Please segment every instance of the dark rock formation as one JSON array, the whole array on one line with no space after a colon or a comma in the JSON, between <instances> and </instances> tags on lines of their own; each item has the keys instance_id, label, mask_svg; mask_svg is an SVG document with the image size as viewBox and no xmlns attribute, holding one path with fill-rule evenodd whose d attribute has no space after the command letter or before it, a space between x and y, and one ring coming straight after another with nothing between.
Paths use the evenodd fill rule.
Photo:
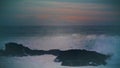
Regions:
<instances>
[{"instance_id":1,"label":"dark rock formation","mask_svg":"<svg viewBox=\"0 0 120 68\"><path fill-rule=\"evenodd\" d=\"M11 42L6 44L5 45L5 55L12 56L23 56L28 55L25 53L31 50L27 47L25 47L21 44L19 44Z\"/></svg>"},{"instance_id":2,"label":"dark rock formation","mask_svg":"<svg viewBox=\"0 0 120 68\"><path fill-rule=\"evenodd\" d=\"M23 44L19 44L12 42L8 43L6 43L5 46L5 50L1 50L0 52L0 56L23 56L32 55L30 56L37 55L42 55L46 52L43 50L35 50L29 49L29 48L22 45Z\"/></svg>"},{"instance_id":3,"label":"dark rock formation","mask_svg":"<svg viewBox=\"0 0 120 68\"><path fill-rule=\"evenodd\" d=\"M105 65L107 64L106 61L110 56L108 55L101 54L94 51L80 50L75 49L73 50L67 50L63 51L56 49L46 51L42 50L35 50L29 49L29 48L22 45L23 44L19 44L11 42L6 44L5 45L5 50L0 50L0 56L26 56L31 55L29 56L41 55L48 54L52 55L57 56L55 60L53 61L58 62L62 62L62 64L60 65L65 66L92 66Z\"/></svg>"},{"instance_id":4,"label":"dark rock formation","mask_svg":"<svg viewBox=\"0 0 120 68\"><path fill-rule=\"evenodd\" d=\"M56 49L51 49L53 50L49 50L44 53L48 54L52 54L51 55L57 56L62 52L60 50Z\"/></svg>"},{"instance_id":5,"label":"dark rock formation","mask_svg":"<svg viewBox=\"0 0 120 68\"><path fill-rule=\"evenodd\" d=\"M29 56L41 55L48 54L55 55L55 56L59 55L60 51L60 50L55 49L46 51L42 50L35 50L29 49L29 48L22 45L23 44L19 44L12 42L8 43L6 43L5 46L5 50L0 50L0 56L26 56L31 55Z\"/></svg>"},{"instance_id":6,"label":"dark rock formation","mask_svg":"<svg viewBox=\"0 0 120 68\"><path fill-rule=\"evenodd\" d=\"M79 50L69 50L65 51L62 51L59 55L58 57L57 55L57 59L56 57L55 62L62 62L62 64L60 65L67 66L91 66L106 65L107 64L106 61L110 56L98 53L94 51Z\"/></svg>"}]
</instances>

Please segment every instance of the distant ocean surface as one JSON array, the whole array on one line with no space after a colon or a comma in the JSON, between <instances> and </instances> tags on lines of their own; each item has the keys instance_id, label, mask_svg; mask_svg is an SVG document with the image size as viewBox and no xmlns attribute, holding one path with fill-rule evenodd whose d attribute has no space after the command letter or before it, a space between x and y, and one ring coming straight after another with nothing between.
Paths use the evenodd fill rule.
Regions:
<instances>
[{"instance_id":1,"label":"distant ocean surface","mask_svg":"<svg viewBox=\"0 0 120 68\"><path fill-rule=\"evenodd\" d=\"M100 65L102 66L90 66L74 67L60 66L61 63L57 63L53 62L53 61L56 56L50 55L35 56L19 57L0 57L0 68L120 68L120 30L119 32L120 28L119 26L1 26L0 29L0 49L4 49L4 44L8 42L15 42L21 44L30 48L33 49L45 50L56 49L66 50L71 49L84 49L92 51L94 51L105 54L112 54L112 55L111 59L107 60L107 64L108 63L106 66Z\"/></svg>"},{"instance_id":2,"label":"distant ocean surface","mask_svg":"<svg viewBox=\"0 0 120 68\"><path fill-rule=\"evenodd\" d=\"M107 34L116 35L120 35L120 31L118 30L120 30L120 26L0 26L0 36L9 36L7 37L12 36L37 36L48 35L52 35L67 34L71 34L75 33L80 34L98 34L96 35L103 34Z\"/></svg>"}]
</instances>

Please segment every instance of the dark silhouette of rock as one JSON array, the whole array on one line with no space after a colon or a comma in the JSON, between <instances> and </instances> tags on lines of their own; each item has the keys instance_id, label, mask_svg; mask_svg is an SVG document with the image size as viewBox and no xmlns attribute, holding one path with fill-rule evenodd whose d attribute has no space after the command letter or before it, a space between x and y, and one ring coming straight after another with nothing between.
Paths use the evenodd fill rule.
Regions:
<instances>
[{"instance_id":1,"label":"dark silhouette of rock","mask_svg":"<svg viewBox=\"0 0 120 68\"><path fill-rule=\"evenodd\" d=\"M60 65L65 66L92 66L105 65L107 64L106 61L109 57L110 59L110 56L109 55L105 55L100 53L98 53L94 51L90 51L77 49L69 50L62 51L57 49L47 50L49 51L41 50L35 50L29 49L29 48L22 45L23 44L19 44L12 42L8 43L6 43L5 46L5 50L0 50L0 56L26 56L30 55L28 56L42 55L47 54L57 56L55 60L53 61L58 62L62 62L62 64Z\"/></svg>"},{"instance_id":2,"label":"dark silhouette of rock","mask_svg":"<svg viewBox=\"0 0 120 68\"><path fill-rule=\"evenodd\" d=\"M5 53L6 55L17 56L25 56L27 51L29 51L31 50L27 47L25 47L21 44L19 44L11 42L6 44L5 45Z\"/></svg>"},{"instance_id":3,"label":"dark silhouette of rock","mask_svg":"<svg viewBox=\"0 0 120 68\"><path fill-rule=\"evenodd\" d=\"M56 56L58 56L59 55L61 51L57 49L51 49L53 50L49 50L44 53L49 54Z\"/></svg>"},{"instance_id":4,"label":"dark silhouette of rock","mask_svg":"<svg viewBox=\"0 0 120 68\"><path fill-rule=\"evenodd\" d=\"M22 45L23 44L19 44L12 42L8 43L6 43L5 46L5 50L0 50L0 56L26 56L30 55L31 56L40 55L49 54L57 56L60 52L60 50L55 49L46 51L42 50L35 50L29 49L29 48Z\"/></svg>"},{"instance_id":5,"label":"dark silhouette of rock","mask_svg":"<svg viewBox=\"0 0 120 68\"><path fill-rule=\"evenodd\" d=\"M44 55L45 53L45 51L43 50L29 50L31 51L27 51L26 53L31 56L40 55Z\"/></svg>"},{"instance_id":6,"label":"dark silhouette of rock","mask_svg":"<svg viewBox=\"0 0 120 68\"><path fill-rule=\"evenodd\" d=\"M110 56L98 53L94 51L79 50L66 50L68 51L63 51L59 54L60 55L56 57L55 62L62 62L62 64L60 65L65 66L91 66L106 65L107 64L106 61Z\"/></svg>"},{"instance_id":7,"label":"dark silhouette of rock","mask_svg":"<svg viewBox=\"0 0 120 68\"><path fill-rule=\"evenodd\" d=\"M0 55L7 56L24 56L31 55L29 56L38 55L43 55L45 51L41 50L35 50L29 49L29 48L22 45L23 44L19 44L13 42L7 43L5 45L5 50L3 52L5 53Z\"/></svg>"}]
</instances>

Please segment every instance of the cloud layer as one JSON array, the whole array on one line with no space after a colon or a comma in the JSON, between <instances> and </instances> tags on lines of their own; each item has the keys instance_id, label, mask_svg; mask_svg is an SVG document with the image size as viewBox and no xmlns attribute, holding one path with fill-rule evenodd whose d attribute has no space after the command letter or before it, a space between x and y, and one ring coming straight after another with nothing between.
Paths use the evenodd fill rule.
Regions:
<instances>
[{"instance_id":1,"label":"cloud layer","mask_svg":"<svg viewBox=\"0 0 120 68\"><path fill-rule=\"evenodd\" d=\"M115 1L109 0L111 1L105 0L71 0L37 0L25 0L17 1L13 0L11 1L5 0L7 1L1 1L3 4L0 5L1 6L0 9L2 10L0 14L0 25L120 25L120 15L119 11L120 11L118 2L120 1L114 0Z\"/></svg>"}]
</instances>

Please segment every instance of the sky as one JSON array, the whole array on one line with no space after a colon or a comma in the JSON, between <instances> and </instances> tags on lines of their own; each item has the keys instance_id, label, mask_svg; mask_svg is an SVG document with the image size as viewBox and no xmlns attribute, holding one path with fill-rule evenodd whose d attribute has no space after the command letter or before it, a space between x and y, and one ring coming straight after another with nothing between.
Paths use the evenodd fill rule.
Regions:
<instances>
[{"instance_id":1,"label":"sky","mask_svg":"<svg viewBox=\"0 0 120 68\"><path fill-rule=\"evenodd\" d=\"M120 10L119 5L120 7L120 1L118 0L1 0L0 5L0 26L29 26L33 25L37 26L46 25L58 25L56 26L63 25L120 25Z\"/></svg>"}]
</instances>

